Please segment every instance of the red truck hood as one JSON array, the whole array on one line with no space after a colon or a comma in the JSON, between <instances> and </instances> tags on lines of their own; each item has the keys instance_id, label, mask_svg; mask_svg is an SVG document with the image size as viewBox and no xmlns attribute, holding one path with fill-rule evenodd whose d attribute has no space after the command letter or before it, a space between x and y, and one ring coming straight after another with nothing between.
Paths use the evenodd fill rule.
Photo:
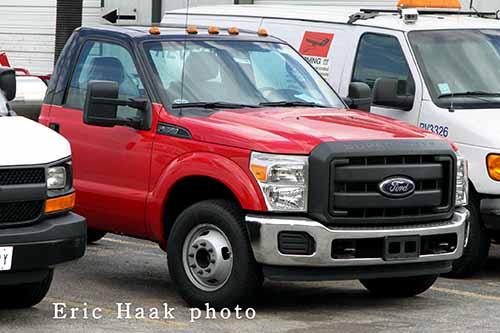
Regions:
<instances>
[{"instance_id":1,"label":"red truck hood","mask_svg":"<svg viewBox=\"0 0 500 333\"><path fill-rule=\"evenodd\" d=\"M301 108L271 108L259 110L252 109L238 110L226 110L215 113L207 117L189 117L183 118L183 124L192 131L193 139L212 143L223 144L246 149L264 152L275 152L295 154L308 154L319 144L323 142L404 139L426 139L438 137L418 128L398 121L360 111L335 109Z\"/></svg>"}]
</instances>

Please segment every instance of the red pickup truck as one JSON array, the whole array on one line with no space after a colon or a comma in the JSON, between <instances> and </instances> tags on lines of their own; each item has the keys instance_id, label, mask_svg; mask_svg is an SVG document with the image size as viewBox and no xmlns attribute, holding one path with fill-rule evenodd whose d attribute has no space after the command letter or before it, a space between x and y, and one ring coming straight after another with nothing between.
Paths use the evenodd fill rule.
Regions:
<instances>
[{"instance_id":1,"label":"red pickup truck","mask_svg":"<svg viewBox=\"0 0 500 333\"><path fill-rule=\"evenodd\" d=\"M254 298L264 278L286 280L359 279L371 292L392 296L412 296L427 290L440 274L451 270L452 261L461 257L466 239L467 209L456 206L456 197L466 195L463 183L467 179L466 163L447 141L417 128L365 112L349 110L344 102L306 61L285 42L267 35L265 31L241 33L235 27L227 30L163 27L99 27L77 29L68 42L58 62L45 99L40 121L68 138L73 148L74 183L78 196L76 212L88 217L89 240L96 241L108 231L157 242L167 253L170 275L180 294L194 307L208 302L215 307L245 303ZM370 94L363 85L353 85L348 100L353 105L365 103Z\"/></svg>"}]
</instances>

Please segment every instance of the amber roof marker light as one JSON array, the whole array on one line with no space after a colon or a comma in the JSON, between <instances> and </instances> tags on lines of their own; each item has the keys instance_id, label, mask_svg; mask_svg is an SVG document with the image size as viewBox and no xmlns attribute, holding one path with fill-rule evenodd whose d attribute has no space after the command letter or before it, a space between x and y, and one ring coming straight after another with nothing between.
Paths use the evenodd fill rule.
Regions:
<instances>
[{"instance_id":1,"label":"amber roof marker light","mask_svg":"<svg viewBox=\"0 0 500 333\"><path fill-rule=\"evenodd\" d=\"M189 26L186 28L186 32L189 34L195 35L198 34L198 28L195 26Z\"/></svg>"},{"instance_id":2,"label":"amber roof marker light","mask_svg":"<svg viewBox=\"0 0 500 333\"><path fill-rule=\"evenodd\" d=\"M240 33L238 28L236 27L231 27L228 29L228 33L231 35L239 35L239 33Z\"/></svg>"},{"instance_id":3,"label":"amber roof marker light","mask_svg":"<svg viewBox=\"0 0 500 333\"><path fill-rule=\"evenodd\" d=\"M161 32L160 28L156 26L153 26L149 29L149 33L152 35L160 35L161 33Z\"/></svg>"},{"instance_id":4,"label":"amber roof marker light","mask_svg":"<svg viewBox=\"0 0 500 333\"><path fill-rule=\"evenodd\" d=\"M453 9L461 9L462 7L460 0L399 0L398 4L398 8L432 8Z\"/></svg>"},{"instance_id":5,"label":"amber roof marker light","mask_svg":"<svg viewBox=\"0 0 500 333\"><path fill-rule=\"evenodd\" d=\"M269 35L268 31L266 29L262 28L259 28L257 32L258 36L263 37L268 37Z\"/></svg>"},{"instance_id":6,"label":"amber roof marker light","mask_svg":"<svg viewBox=\"0 0 500 333\"><path fill-rule=\"evenodd\" d=\"M214 35L216 35L220 33L220 31L218 27L214 26L210 26L209 28L208 26L208 33Z\"/></svg>"}]
</instances>

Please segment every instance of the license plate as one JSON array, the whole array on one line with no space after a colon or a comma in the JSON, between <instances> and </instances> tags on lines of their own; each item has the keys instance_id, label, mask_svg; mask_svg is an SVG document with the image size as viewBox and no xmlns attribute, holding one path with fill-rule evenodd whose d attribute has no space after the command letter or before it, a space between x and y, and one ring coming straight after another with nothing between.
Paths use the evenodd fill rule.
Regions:
<instances>
[{"instance_id":1,"label":"license plate","mask_svg":"<svg viewBox=\"0 0 500 333\"><path fill-rule=\"evenodd\" d=\"M420 236L404 236L400 237L386 237L385 241L384 252L384 259L388 261L392 260L396 260L418 258L420 254L421 243Z\"/></svg>"},{"instance_id":2,"label":"license plate","mask_svg":"<svg viewBox=\"0 0 500 333\"><path fill-rule=\"evenodd\" d=\"M0 247L0 271L6 271L11 270L13 253L13 247Z\"/></svg>"}]
</instances>

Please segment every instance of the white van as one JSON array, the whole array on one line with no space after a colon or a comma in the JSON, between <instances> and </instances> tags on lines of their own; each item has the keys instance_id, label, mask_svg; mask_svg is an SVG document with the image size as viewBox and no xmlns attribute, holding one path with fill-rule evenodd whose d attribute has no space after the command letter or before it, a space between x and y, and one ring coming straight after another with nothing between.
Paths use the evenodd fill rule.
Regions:
<instances>
[{"instance_id":1,"label":"white van","mask_svg":"<svg viewBox=\"0 0 500 333\"><path fill-rule=\"evenodd\" d=\"M471 193L470 204L471 215L470 240L463 257L455 263L452 277L467 277L478 271L488 254L491 239L500 240L500 21L495 13L466 13L448 9L417 10L355 10L351 7L238 5L190 8L187 21L189 25L215 25L223 27L233 26L251 30L266 29L271 35L284 39L298 49L302 54L342 96L348 96L351 89L351 103L353 107L369 110L354 94L359 92L359 83L356 88L353 82L364 82L372 89L373 105L370 112L390 117L422 127L452 140L469 160ZM185 9L166 13L162 24L186 24Z\"/></svg>"},{"instance_id":2,"label":"white van","mask_svg":"<svg viewBox=\"0 0 500 333\"><path fill-rule=\"evenodd\" d=\"M7 102L13 100L16 95L15 73L13 69L0 67L0 261L0 308L28 308L37 304L46 296L52 282L54 266L77 259L84 255L86 246L86 219L72 212L75 202L72 174L71 150L69 142L59 134L27 118L15 115Z\"/></svg>"}]
</instances>

